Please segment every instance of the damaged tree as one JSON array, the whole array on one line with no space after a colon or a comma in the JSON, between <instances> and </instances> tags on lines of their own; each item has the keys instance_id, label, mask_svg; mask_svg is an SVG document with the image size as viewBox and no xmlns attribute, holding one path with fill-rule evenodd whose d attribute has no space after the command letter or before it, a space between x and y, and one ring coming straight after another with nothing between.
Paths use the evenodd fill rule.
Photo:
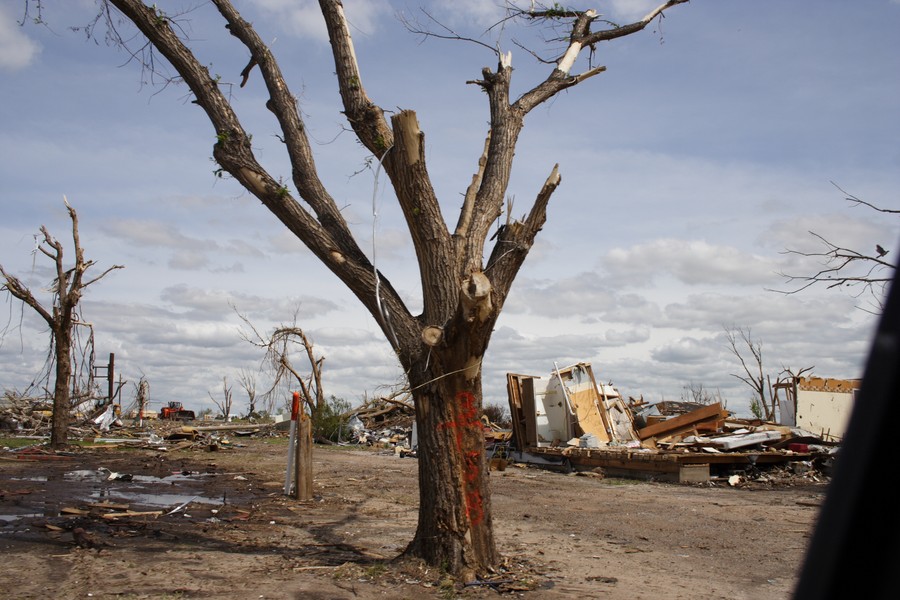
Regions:
<instances>
[{"instance_id":1,"label":"damaged tree","mask_svg":"<svg viewBox=\"0 0 900 600\"><path fill-rule=\"evenodd\" d=\"M883 308L887 285L893 278L896 265L886 256L891 252L879 243L874 243L870 250L862 250L842 246L834 243L819 233L811 231L808 233L820 243L820 249L816 251L785 250L784 254L816 259L819 265L819 269L810 274L800 275L781 273L788 284L795 284L794 288L787 290L775 290L787 294L795 294L817 285L823 285L828 289L853 288L857 290L856 297L866 296L871 300L869 312L880 313ZM837 187L845 195L845 199L852 207L863 206L885 215L900 215L900 210L884 208L865 201Z\"/></svg>"},{"instance_id":2,"label":"damaged tree","mask_svg":"<svg viewBox=\"0 0 900 600\"><path fill-rule=\"evenodd\" d=\"M262 396L268 399L272 398L280 385L295 381L300 387L300 393L308 415L314 418L324 410L326 403L322 382L322 367L325 357L315 357L314 346L303 330L296 325L296 314L294 323L289 326L283 325L277 328L266 338L242 315L238 315L248 326L251 332L242 332L242 337L251 344L265 350L264 364L268 364L273 376L272 384ZM304 350L310 366L309 376L303 376L297 369L291 359L292 351L295 346L301 346Z\"/></svg>"},{"instance_id":3,"label":"damaged tree","mask_svg":"<svg viewBox=\"0 0 900 600\"><path fill-rule=\"evenodd\" d=\"M256 403L257 399L256 386L256 379L254 374L248 370L242 368L239 373L238 380L241 387L245 392L248 397L248 408L247 417L251 419L258 418Z\"/></svg>"},{"instance_id":4,"label":"damaged tree","mask_svg":"<svg viewBox=\"0 0 900 600\"><path fill-rule=\"evenodd\" d=\"M233 400L232 386L229 386L227 382L227 377L223 377L222 391L223 396L221 401L216 399L211 392L208 392L209 397L213 403L219 410L226 422L230 422Z\"/></svg>"},{"instance_id":5,"label":"damaged tree","mask_svg":"<svg viewBox=\"0 0 900 600\"><path fill-rule=\"evenodd\" d=\"M367 94L350 33L350 23L339 0L319 0L328 32L344 116L361 144L375 157L387 174L407 224L418 262L423 298L422 314L412 314L399 294L359 247L339 206L319 178L310 141L295 95L283 76L273 50L228 0L211 0L228 31L251 56L243 74L245 84L256 68L268 91L267 107L275 116L292 169L292 183L297 195L259 163L247 132L231 104L231 97L187 44L184 30L156 4L150 6L138 0L104 0L102 17L120 42L131 38L114 33L121 16L112 12L113 6L145 36L148 44L132 51L134 57L150 48L164 56L194 95L193 102L206 113L217 139L212 152L217 164L264 204L350 289L378 323L400 360L413 394L419 433L419 517L417 531L405 553L464 576L485 572L500 562L492 531L488 476L484 465L481 366L494 326L514 280L546 218L547 205L562 178L554 165L523 221L507 218L485 250L492 226L502 215L516 147L527 114L546 101L605 70L591 62L598 43L638 33L667 10L688 0L666 1L637 22L621 26L611 23L593 10L563 10L530 2L530 9L511 8L511 19L566 27L563 53L548 60L548 76L516 98L511 97L512 53L491 47L498 61L495 69L482 68L481 78L470 82L487 94L490 122L476 172L467 187L455 228L445 221L426 166L425 141L414 110L401 110L390 117ZM576 67L577 59L587 54L589 64L582 70Z\"/></svg>"},{"instance_id":6,"label":"damaged tree","mask_svg":"<svg viewBox=\"0 0 900 600\"><path fill-rule=\"evenodd\" d=\"M92 279L85 279L86 271L95 264L93 260L85 260L79 237L77 213L63 198L71 221L75 264L67 269L64 259L64 249L62 243L52 237L44 225L40 229L42 238L37 249L54 262L56 276L50 287L52 294L50 309L46 308L18 278L8 273L0 266L0 274L3 278L3 284L0 288L32 308L49 325L55 366L55 379L53 395L53 413L50 444L55 449L67 444L72 369L73 331L81 320L77 307L85 289L114 270L124 268L120 265L114 265Z\"/></svg>"},{"instance_id":7,"label":"damaged tree","mask_svg":"<svg viewBox=\"0 0 900 600\"><path fill-rule=\"evenodd\" d=\"M773 385L770 375L764 373L762 343L752 338L750 328L734 328L724 330L729 349L740 361L744 374L731 374L746 384L753 390L750 406L751 412L758 418L768 421L775 421L778 402L777 390L781 388L785 382L796 380L805 373L812 371L813 367L804 367L795 374L791 369L783 367ZM750 354L749 358L744 356L743 345Z\"/></svg>"}]
</instances>

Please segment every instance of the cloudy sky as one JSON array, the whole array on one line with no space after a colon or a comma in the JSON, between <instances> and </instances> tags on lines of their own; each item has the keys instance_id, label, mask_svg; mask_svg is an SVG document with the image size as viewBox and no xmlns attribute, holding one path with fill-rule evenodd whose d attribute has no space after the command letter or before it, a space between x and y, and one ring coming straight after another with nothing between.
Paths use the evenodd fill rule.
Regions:
<instances>
[{"instance_id":1,"label":"cloudy sky","mask_svg":"<svg viewBox=\"0 0 900 600\"><path fill-rule=\"evenodd\" d=\"M637 35L599 46L593 60L609 69L529 114L510 190L514 216L525 211L556 162L564 180L551 201L547 224L513 287L484 363L485 401L505 404L505 372L547 375L554 367L588 360L599 378L650 401L679 399L690 384L721 393L732 410L746 415L750 389L733 376L741 368L725 344L725 329L746 328L762 345L767 373L813 366L817 376L860 377L875 322L853 290L811 290L790 296L781 273L809 273L814 267L784 249L817 250L811 230L844 246L871 253L876 242L898 253L897 220L848 204L839 188L881 206L897 208L900 185L900 2L893 0L790 2L775 0L693 0ZM242 338L239 311L263 332L296 319L323 357L326 392L356 403L401 381L402 373L374 321L340 283L256 201L232 181L214 176L212 128L182 86L165 86L105 41L100 27L90 39L81 28L93 18L94 0L48 1L37 25L19 2L0 3L0 263L39 292L51 279L48 261L33 250L41 224L65 242L71 236L62 196L79 212L82 244L97 273L114 264L126 265L89 289L83 301L84 319L94 324L98 364L114 351L127 404L141 375L149 381L153 407L174 399L200 410L244 369L257 373L262 355ZM497 60L483 45L417 37L405 29L398 15L423 20L422 6L445 26L513 54L514 92L522 93L549 73L515 42L534 48L554 33L510 24L483 33L503 16L497 1L345 0L365 83L372 100L388 110L414 109L426 135L428 164L450 224L480 154L488 118L486 97L468 82ZM415 264L395 200L343 123L327 40L315 2L260 0L236 3L272 47L303 110L323 178L380 268L416 309L422 304ZM229 85L236 108L254 135L254 150L275 175L290 176L259 77L237 88L247 55L203 0L156 3L178 19L205 63ZM5 294L0 301L0 388L24 389L41 369L49 342L45 325ZM567 6L592 7L616 23L636 19L655 5L652 1L567 2ZM235 405L245 407L244 393L234 385ZM267 385L267 374L256 374L259 389Z\"/></svg>"}]
</instances>

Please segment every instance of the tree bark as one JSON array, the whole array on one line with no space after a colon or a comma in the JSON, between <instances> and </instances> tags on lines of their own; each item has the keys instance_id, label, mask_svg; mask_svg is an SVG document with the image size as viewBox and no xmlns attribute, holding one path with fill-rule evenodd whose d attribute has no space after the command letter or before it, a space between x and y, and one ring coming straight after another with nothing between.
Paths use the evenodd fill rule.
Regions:
<instances>
[{"instance_id":1,"label":"tree bark","mask_svg":"<svg viewBox=\"0 0 900 600\"><path fill-rule=\"evenodd\" d=\"M64 317L61 323L53 328L53 336L55 340L55 377L50 445L53 448L59 448L67 444L68 436L68 426L70 415L70 390L72 366L71 361L71 316L66 321Z\"/></svg>"},{"instance_id":2,"label":"tree bark","mask_svg":"<svg viewBox=\"0 0 900 600\"><path fill-rule=\"evenodd\" d=\"M493 535L490 499L489 473L484 460L484 432L481 424L482 396L480 371L473 379L465 376L474 360L479 365L481 358L457 350L446 352L439 360L432 357L438 365L427 373L433 377L413 391L418 429L419 517L415 536L405 553L468 579L486 572L498 563L499 557Z\"/></svg>"}]
</instances>

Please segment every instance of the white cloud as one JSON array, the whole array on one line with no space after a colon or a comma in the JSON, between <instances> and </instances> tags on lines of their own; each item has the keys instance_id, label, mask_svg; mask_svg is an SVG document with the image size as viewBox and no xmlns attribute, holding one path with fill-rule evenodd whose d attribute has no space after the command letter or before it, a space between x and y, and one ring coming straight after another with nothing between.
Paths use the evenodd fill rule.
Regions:
<instances>
[{"instance_id":1,"label":"white cloud","mask_svg":"<svg viewBox=\"0 0 900 600\"><path fill-rule=\"evenodd\" d=\"M139 246L199 251L214 250L218 248L216 241L192 237L182 234L172 223L159 221L140 219L109 219L101 227L105 234L125 240L131 244Z\"/></svg>"},{"instance_id":2,"label":"white cloud","mask_svg":"<svg viewBox=\"0 0 900 600\"><path fill-rule=\"evenodd\" d=\"M703 340L691 337L684 337L664 345L652 351L651 356L654 360L664 362L681 364L686 363L692 364L705 363L709 365L711 357L717 354L716 344L707 339Z\"/></svg>"},{"instance_id":3,"label":"white cloud","mask_svg":"<svg viewBox=\"0 0 900 600\"><path fill-rule=\"evenodd\" d=\"M276 19L280 26L290 33L324 42L328 41L327 32L320 8L317 2L310 0L257 0L258 6ZM343 2L345 15L350 25L352 35L362 34L366 35L375 33L378 19L382 13L389 12L389 7L384 0L347 0Z\"/></svg>"},{"instance_id":4,"label":"white cloud","mask_svg":"<svg viewBox=\"0 0 900 600\"><path fill-rule=\"evenodd\" d=\"M27 36L22 28L17 22L9 6L0 7L0 70L15 71L26 68L35 60L41 49L38 43Z\"/></svg>"},{"instance_id":5,"label":"white cloud","mask_svg":"<svg viewBox=\"0 0 900 600\"><path fill-rule=\"evenodd\" d=\"M900 221L892 215L886 215L870 211L866 213L862 207L832 213L814 214L789 220L778 220L768 229L764 238L766 244L779 249L789 249L801 252L822 252L825 244L817 235L832 243L848 249L854 249L862 253L873 254L877 243L888 249L893 249L900 238Z\"/></svg>"},{"instance_id":6,"label":"white cloud","mask_svg":"<svg viewBox=\"0 0 900 600\"><path fill-rule=\"evenodd\" d=\"M502 3L480 0L458 0L448 3L441 2L431 10L439 22L452 26L470 25L485 29L496 24L504 17L505 13Z\"/></svg>"},{"instance_id":7,"label":"white cloud","mask_svg":"<svg viewBox=\"0 0 900 600\"><path fill-rule=\"evenodd\" d=\"M338 305L329 300L313 296L301 296L279 299L272 299L246 293L193 287L182 284L164 288L160 296L162 300L169 303L178 309L185 309L196 318L224 318L238 313L252 319L279 321L288 321L296 312L298 322L327 314L338 309Z\"/></svg>"},{"instance_id":8,"label":"white cloud","mask_svg":"<svg viewBox=\"0 0 900 600\"><path fill-rule=\"evenodd\" d=\"M638 21L663 2L656 0L611 0L608 4L610 11L606 16L612 18L625 19L629 22Z\"/></svg>"},{"instance_id":9,"label":"white cloud","mask_svg":"<svg viewBox=\"0 0 900 600\"><path fill-rule=\"evenodd\" d=\"M615 291L609 283L593 272L583 272L573 276L552 280L525 280L516 282L515 287L505 306L505 310L514 313L529 313L552 318L568 318L574 316L585 318L615 308L617 304Z\"/></svg>"},{"instance_id":10,"label":"white cloud","mask_svg":"<svg viewBox=\"0 0 900 600\"><path fill-rule=\"evenodd\" d=\"M701 240L660 239L649 243L637 245L628 249L618 248L612 250L599 262L616 281L636 285L648 285L660 276L669 275L688 285L761 285L772 282L775 268L770 260L743 252L733 247L710 244Z\"/></svg>"},{"instance_id":11,"label":"white cloud","mask_svg":"<svg viewBox=\"0 0 900 600\"><path fill-rule=\"evenodd\" d=\"M716 330L733 325L740 327L752 326L756 329L786 334L803 331L814 331L820 328L850 325L853 321L853 299L834 294L822 299L792 297L762 290L755 294L719 294L715 293L693 294L665 306L666 325L675 328Z\"/></svg>"}]
</instances>

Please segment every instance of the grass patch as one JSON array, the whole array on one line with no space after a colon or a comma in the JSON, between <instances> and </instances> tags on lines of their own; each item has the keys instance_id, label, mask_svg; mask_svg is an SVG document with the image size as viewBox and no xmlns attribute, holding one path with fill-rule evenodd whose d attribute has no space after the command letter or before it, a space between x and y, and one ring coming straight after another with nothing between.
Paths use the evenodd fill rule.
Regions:
<instances>
[{"instance_id":1,"label":"grass patch","mask_svg":"<svg viewBox=\"0 0 900 600\"><path fill-rule=\"evenodd\" d=\"M332 451L341 452L354 451L375 452L381 449L361 444L340 445L318 444L314 445L316 451Z\"/></svg>"},{"instance_id":2,"label":"grass patch","mask_svg":"<svg viewBox=\"0 0 900 600\"><path fill-rule=\"evenodd\" d=\"M266 445L287 446L289 442L289 436L278 436L280 437L265 438L263 442Z\"/></svg>"},{"instance_id":3,"label":"grass patch","mask_svg":"<svg viewBox=\"0 0 900 600\"><path fill-rule=\"evenodd\" d=\"M45 440L32 439L13 437L0 437L0 447L5 447L13 449L44 443Z\"/></svg>"}]
</instances>

